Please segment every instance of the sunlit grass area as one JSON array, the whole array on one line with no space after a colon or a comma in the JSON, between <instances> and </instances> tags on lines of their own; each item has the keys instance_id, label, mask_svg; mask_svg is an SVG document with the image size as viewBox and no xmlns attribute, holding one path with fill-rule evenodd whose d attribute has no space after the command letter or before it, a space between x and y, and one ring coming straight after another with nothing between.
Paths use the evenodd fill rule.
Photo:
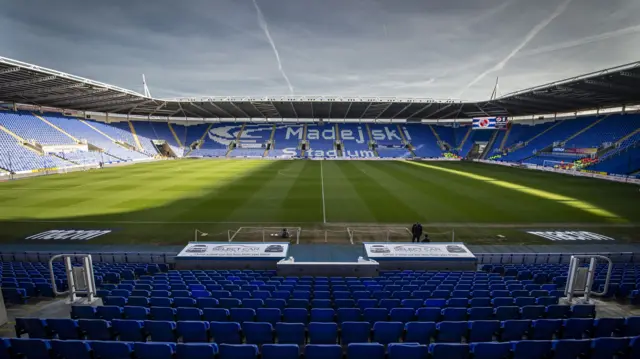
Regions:
<instances>
[{"instance_id":1,"label":"sunlit grass area","mask_svg":"<svg viewBox=\"0 0 640 359\"><path fill-rule=\"evenodd\" d=\"M555 229L559 227L573 229L600 226L600 230L633 242L640 217L640 193L637 186L541 172L471 163L359 161L174 160L64 174L0 183L0 241L20 241L31 234L53 229L112 229L114 233L93 239L90 243L182 243L192 239L195 228L211 232L211 238L223 240L225 231L243 226L299 226L305 229L316 229L393 224L406 225L419 221L432 231L446 231L454 228L466 242L492 243L496 235L508 232L507 241L511 243L550 242L525 233L528 227ZM509 229L486 229L498 223Z\"/></svg>"}]
</instances>

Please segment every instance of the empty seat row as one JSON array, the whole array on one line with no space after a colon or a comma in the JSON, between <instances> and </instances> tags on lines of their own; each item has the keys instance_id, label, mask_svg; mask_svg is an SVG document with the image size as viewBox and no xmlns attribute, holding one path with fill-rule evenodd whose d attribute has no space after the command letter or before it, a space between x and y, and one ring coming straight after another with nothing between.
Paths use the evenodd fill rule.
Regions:
<instances>
[{"instance_id":1,"label":"empty seat row","mask_svg":"<svg viewBox=\"0 0 640 359\"><path fill-rule=\"evenodd\" d=\"M602 338L591 340L528 340L499 343L434 343L427 345L415 343L389 343L387 347L380 343L351 343L345 348L336 344L314 344L306 345L303 351L304 359L466 359L472 356L475 359L503 359L507 358L524 359L565 359L569 358L602 359L616 358L621 359L634 359L640 357L640 336L631 338ZM265 344L260 347L254 344L173 343L146 343L87 341L73 340L69 341L32 339L0 339L0 357L12 357L66 359L120 359L125 358L148 359L255 359L300 359L301 350L297 344Z\"/></svg>"},{"instance_id":2,"label":"empty seat row","mask_svg":"<svg viewBox=\"0 0 640 359\"><path fill-rule=\"evenodd\" d=\"M72 306L72 319L121 319L125 318L143 320L149 319L162 320L173 320L242 321L297 322L306 323L310 321L332 321L340 322L345 321L362 320L372 322L388 320L405 322L412 321L480 320L540 319L591 318L595 316L595 306L574 306L562 305L513 307L515 306L464 308L386 308L339 308L335 310L331 308L313 308L309 310L305 308L217 308L173 307L111 306L107 305L98 307L78 306Z\"/></svg>"},{"instance_id":3,"label":"empty seat row","mask_svg":"<svg viewBox=\"0 0 640 359\"><path fill-rule=\"evenodd\" d=\"M402 341L427 344L431 342L472 342L520 340L524 338L535 340L574 339L620 336L640 336L640 317L629 318L567 319L509 320L505 321L489 320L472 321L412 322L379 321L372 323L364 321L346 321L339 324L331 321L305 323L295 322L284 322L184 321L132 320L114 319L110 321L95 319L54 319L22 318L16 320L16 334L20 336L26 333L30 338L49 339L76 339L138 341L162 341L207 342L212 339L216 342L238 344L244 341L251 344L273 343L276 339L278 343L290 342L301 345L307 342L319 344L327 343L374 342L386 343Z\"/></svg>"}]
</instances>

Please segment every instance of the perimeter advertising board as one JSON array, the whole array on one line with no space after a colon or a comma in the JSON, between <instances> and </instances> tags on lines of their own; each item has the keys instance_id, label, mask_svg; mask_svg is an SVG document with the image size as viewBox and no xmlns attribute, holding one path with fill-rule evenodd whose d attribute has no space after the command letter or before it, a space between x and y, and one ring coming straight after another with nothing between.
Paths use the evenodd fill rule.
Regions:
<instances>
[{"instance_id":1,"label":"perimeter advertising board","mask_svg":"<svg viewBox=\"0 0 640 359\"><path fill-rule=\"evenodd\" d=\"M463 243L408 243L404 244L400 243L363 243L367 256L372 259L402 259L425 260L475 260L476 258Z\"/></svg>"},{"instance_id":2,"label":"perimeter advertising board","mask_svg":"<svg viewBox=\"0 0 640 359\"><path fill-rule=\"evenodd\" d=\"M246 259L250 258L263 259L275 259L286 258L288 251L289 243L222 243L200 242L190 242L177 256L177 258L219 259Z\"/></svg>"}]
</instances>

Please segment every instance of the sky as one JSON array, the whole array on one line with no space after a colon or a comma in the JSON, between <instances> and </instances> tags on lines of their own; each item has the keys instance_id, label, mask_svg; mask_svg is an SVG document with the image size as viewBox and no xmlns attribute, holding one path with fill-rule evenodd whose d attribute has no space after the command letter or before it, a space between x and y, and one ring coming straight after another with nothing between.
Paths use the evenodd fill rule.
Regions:
<instances>
[{"instance_id":1,"label":"sky","mask_svg":"<svg viewBox=\"0 0 640 359\"><path fill-rule=\"evenodd\" d=\"M498 76L500 95L550 82L640 60L640 0L275 0L105 0L0 0L0 55L137 91L143 93L141 75L145 74L152 96L158 98L213 96L279 96L283 95L344 96L386 96L443 99L488 100Z\"/></svg>"}]
</instances>

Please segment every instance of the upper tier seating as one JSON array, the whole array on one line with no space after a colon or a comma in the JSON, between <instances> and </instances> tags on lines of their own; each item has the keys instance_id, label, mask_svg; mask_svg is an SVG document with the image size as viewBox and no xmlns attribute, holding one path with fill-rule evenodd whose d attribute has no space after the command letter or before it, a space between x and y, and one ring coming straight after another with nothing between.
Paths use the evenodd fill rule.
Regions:
<instances>
[{"instance_id":1,"label":"upper tier seating","mask_svg":"<svg viewBox=\"0 0 640 359\"><path fill-rule=\"evenodd\" d=\"M274 135L274 144L268 156L278 157L285 156L291 157L285 153L291 153L295 152L299 157L300 153L298 149L300 141L303 135L304 130L303 125L295 124L277 124Z\"/></svg>"},{"instance_id":2,"label":"upper tier seating","mask_svg":"<svg viewBox=\"0 0 640 359\"><path fill-rule=\"evenodd\" d=\"M27 141L34 140L38 143L44 145L58 145L73 144L77 143L73 139L49 125L40 119L27 112L0 112L0 125L6 128Z\"/></svg>"},{"instance_id":3,"label":"upper tier seating","mask_svg":"<svg viewBox=\"0 0 640 359\"><path fill-rule=\"evenodd\" d=\"M429 127L422 125L406 125L407 131L410 135L410 142L414 148L414 152L417 157L430 158L435 158L440 157L443 152L437 142L437 139ZM453 132L448 128L441 127L445 130L441 132L449 135L453 135ZM441 138L442 141L452 140L452 138L447 138L447 140ZM433 128L440 128L440 126L436 126Z\"/></svg>"}]
</instances>

